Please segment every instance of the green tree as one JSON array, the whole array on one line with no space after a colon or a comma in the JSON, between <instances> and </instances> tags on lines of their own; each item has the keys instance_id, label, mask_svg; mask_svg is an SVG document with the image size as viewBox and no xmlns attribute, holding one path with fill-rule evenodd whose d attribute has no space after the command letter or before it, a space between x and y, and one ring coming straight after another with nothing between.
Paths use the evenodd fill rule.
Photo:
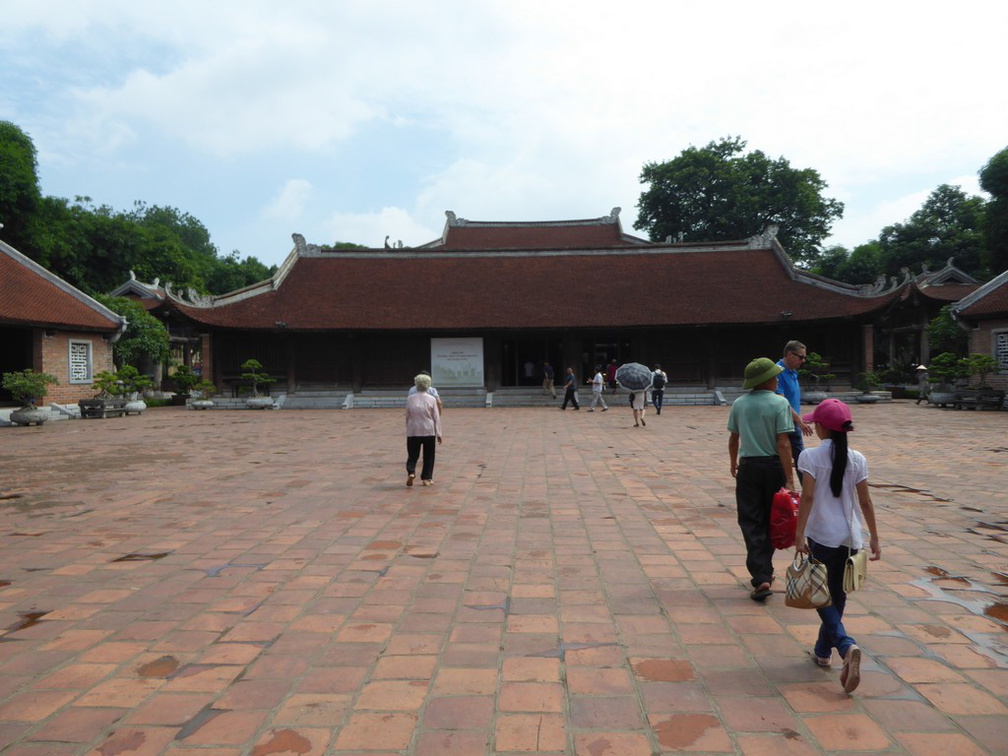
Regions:
<instances>
[{"instance_id":1,"label":"green tree","mask_svg":"<svg viewBox=\"0 0 1008 756\"><path fill-rule=\"evenodd\" d=\"M208 290L215 294L222 294L239 289L269 278L276 270L276 266L268 267L254 257L240 259L236 250L226 257L217 259L214 265L208 274L206 281Z\"/></svg>"},{"instance_id":2,"label":"green tree","mask_svg":"<svg viewBox=\"0 0 1008 756\"><path fill-rule=\"evenodd\" d=\"M842 216L843 204L822 196L826 184L814 169L794 169L783 157L773 160L759 150L744 154L746 142L737 137L713 141L703 148L689 147L671 161L644 164L639 181L650 186L641 195L638 203L639 215L634 228L647 231L652 240L663 240L669 237L695 241L716 241L740 239L759 233L769 224L777 224L779 242L796 261L815 260L821 240L828 236L834 220Z\"/></svg>"},{"instance_id":3,"label":"green tree","mask_svg":"<svg viewBox=\"0 0 1008 756\"><path fill-rule=\"evenodd\" d=\"M942 307L938 314L928 325L926 331L931 352L944 352L953 353L960 356L965 354L968 347L968 333L959 326L951 315L952 304Z\"/></svg>"},{"instance_id":4,"label":"green tree","mask_svg":"<svg viewBox=\"0 0 1008 756\"><path fill-rule=\"evenodd\" d=\"M30 137L12 122L0 120L0 221L3 225L0 237L23 253L30 254L32 247L32 231L35 216L41 197L37 172L37 156L35 147Z\"/></svg>"},{"instance_id":5,"label":"green tree","mask_svg":"<svg viewBox=\"0 0 1008 756\"><path fill-rule=\"evenodd\" d=\"M979 172L980 187L991 195L991 199L987 205L983 226L984 241L986 246L984 261L991 274L996 275L1008 269L1008 147L993 156Z\"/></svg>"},{"instance_id":6,"label":"green tree","mask_svg":"<svg viewBox=\"0 0 1008 756\"><path fill-rule=\"evenodd\" d=\"M900 277L903 267L917 274L925 264L932 270L942 269L950 257L954 259L955 265L966 273L982 278L988 277L982 258L983 241L982 228L986 202L980 196L968 196L960 187L943 184L934 190L920 208L904 222L885 227L878 238L880 273Z\"/></svg>"},{"instance_id":7,"label":"green tree","mask_svg":"<svg viewBox=\"0 0 1008 756\"><path fill-rule=\"evenodd\" d=\"M113 344L113 357L118 368L127 365L138 366L145 357L155 363L165 363L170 355L169 337L164 325L138 302L133 299L96 294L95 298L104 305L118 314L126 317L128 324L125 333Z\"/></svg>"}]
</instances>

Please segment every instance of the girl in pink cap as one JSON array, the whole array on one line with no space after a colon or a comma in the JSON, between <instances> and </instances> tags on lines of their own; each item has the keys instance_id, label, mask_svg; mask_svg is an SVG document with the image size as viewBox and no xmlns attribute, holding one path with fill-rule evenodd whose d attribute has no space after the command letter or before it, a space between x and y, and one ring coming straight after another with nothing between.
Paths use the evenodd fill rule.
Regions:
<instances>
[{"instance_id":1,"label":"girl in pink cap","mask_svg":"<svg viewBox=\"0 0 1008 756\"><path fill-rule=\"evenodd\" d=\"M802 492L796 532L796 551L812 556L826 566L832 605L818 609L821 625L814 649L814 660L822 667L830 667L832 650L836 648L843 661L840 683L848 694L860 684L861 650L847 633L842 622L846 599L843 584L844 567L848 556L863 548L862 523L855 506L859 507L869 532L870 560L878 560L881 555L874 511L868 487L868 464L863 454L848 447L848 433L854 429L850 409L844 402L830 398L820 403L813 412L802 418L807 423L814 423L816 433L821 441L818 447L806 449L799 455L797 467L802 477Z\"/></svg>"}]
</instances>

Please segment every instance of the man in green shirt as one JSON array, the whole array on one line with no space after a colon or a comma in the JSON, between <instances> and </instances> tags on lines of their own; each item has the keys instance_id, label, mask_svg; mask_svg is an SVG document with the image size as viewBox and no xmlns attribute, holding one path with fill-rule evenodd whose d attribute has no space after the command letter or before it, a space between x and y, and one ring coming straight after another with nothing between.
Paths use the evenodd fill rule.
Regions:
<instances>
[{"instance_id":1,"label":"man in green shirt","mask_svg":"<svg viewBox=\"0 0 1008 756\"><path fill-rule=\"evenodd\" d=\"M752 391L733 402L728 419L730 470L736 481L737 518L747 549L746 567L751 576L752 600L762 601L772 595L771 586L774 577L772 560L774 551L769 535L770 511L774 494L783 486L795 491L794 469L791 463L791 449L789 435L794 429L790 404L784 397L775 393L781 367L769 358L759 358L747 364L743 387Z\"/></svg>"}]
</instances>

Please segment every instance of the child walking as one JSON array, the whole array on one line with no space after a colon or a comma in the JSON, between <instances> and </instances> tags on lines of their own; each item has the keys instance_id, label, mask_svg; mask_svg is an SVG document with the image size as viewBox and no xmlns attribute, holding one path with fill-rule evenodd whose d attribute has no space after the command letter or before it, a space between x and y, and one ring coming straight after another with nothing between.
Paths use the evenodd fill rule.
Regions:
<instances>
[{"instance_id":1,"label":"child walking","mask_svg":"<svg viewBox=\"0 0 1008 756\"><path fill-rule=\"evenodd\" d=\"M817 609L822 624L814 648L815 662L823 667L830 667L832 650L836 649L843 661L840 682L845 692L852 693L860 683L861 650L847 633L842 621L846 600L842 582L847 557L863 548L862 515L869 531L870 560L878 560L881 555L874 510L868 487L868 466L864 455L848 447L848 433L854 430L850 408L844 402L830 398L820 403L814 411L803 418L806 423L814 423L821 445L801 451L797 465L802 478L802 491L796 531L796 551L810 555L826 566L832 605Z\"/></svg>"}]
</instances>

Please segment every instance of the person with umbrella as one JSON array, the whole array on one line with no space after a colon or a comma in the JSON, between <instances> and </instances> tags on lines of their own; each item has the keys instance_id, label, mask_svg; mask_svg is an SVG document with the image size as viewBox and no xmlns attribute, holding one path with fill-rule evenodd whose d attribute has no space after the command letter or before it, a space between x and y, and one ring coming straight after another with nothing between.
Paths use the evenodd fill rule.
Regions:
<instances>
[{"instance_id":1,"label":"person with umbrella","mask_svg":"<svg viewBox=\"0 0 1008 756\"><path fill-rule=\"evenodd\" d=\"M620 366L616 371L616 380L619 385L631 391L630 401L634 417L634 427L647 426L644 418L647 399L647 390L652 384L653 372L643 364L632 362Z\"/></svg>"}]
</instances>

